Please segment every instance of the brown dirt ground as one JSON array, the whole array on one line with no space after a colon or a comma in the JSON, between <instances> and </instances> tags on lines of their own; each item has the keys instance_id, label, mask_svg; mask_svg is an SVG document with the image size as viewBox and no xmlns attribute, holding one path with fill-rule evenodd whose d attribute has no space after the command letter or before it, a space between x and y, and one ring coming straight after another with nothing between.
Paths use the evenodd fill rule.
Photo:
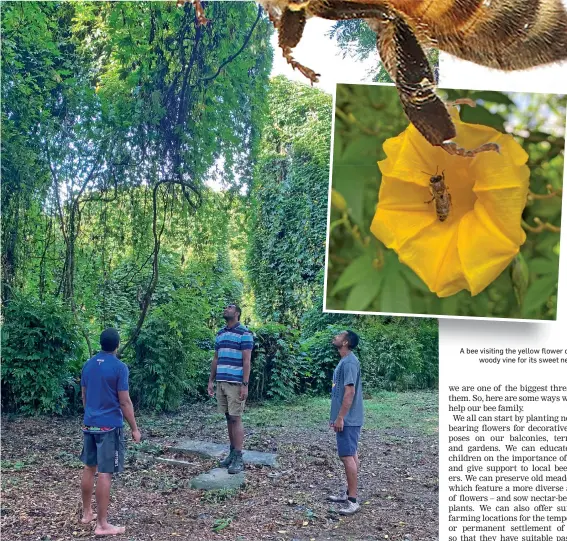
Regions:
<instances>
[{"instance_id":1,"label":"brown dirt ground","mask_svg":"<svg viewBox=\"0 0 567 541\"><path fill-rule=\"evenodd\" d=\"M167 446L187 438L225 442L227 431L221 418L211 424L212 407L198 404L172 416L141 417L140 422L145 442L136 449L130 443L124 472L114 482L109 516L113 523L127 526L127 533L117 538L132 541L186 539L197 541L222 540L246 541L377 540L435 541L438 537L438 435L424 436L401 429L363 430L360 449L361 462L360 489L361 512L352 517L339 517L325 500L326 495L337 490L344 481L342 465L335 454L334 437L325 424L310 430L285 427L256 427L246 432L246 448L280 453L280 470L247 467L247 486L235 494L206 493L188 488L190 479L214 466L214 461L184 456L192 465L181 468L153 461L153 455L174 456L166 452ZM4 418L2 424L2 537L6 540L50 541L94 538L93 529L79 525L81 464L78 459L82 443L79 418Z\"/></svg>"}]
</instances>

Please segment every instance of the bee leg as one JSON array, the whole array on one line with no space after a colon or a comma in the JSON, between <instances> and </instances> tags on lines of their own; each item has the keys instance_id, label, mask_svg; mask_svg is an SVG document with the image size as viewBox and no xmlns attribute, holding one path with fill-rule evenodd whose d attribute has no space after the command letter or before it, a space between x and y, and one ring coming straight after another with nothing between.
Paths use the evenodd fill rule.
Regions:
<instances>
[{"instance_id":1,"label":"bee leg","mask_svg":"<svg viewBox=\"0 0 567 541\"><path fill-rule=\"evenodd\" d=\"M498 144L494 143L486 143L482 145L475 149L469 150L460 147L455 143L450 141L448 142L443 142L440 146L447 152L452 155L456 155L464 157L473 157L482 152L494 151L500 154L500 148Z\"/></svg>"},{"instance_id":2,"label":"bee leg","mask_svg":"<svg viewBox=\"0 0 567 541\"><path fill-rule=\"evenodd\" d=\"M189 0L193 5L195 7L196 15L197 20L200 25L206 25L209 21L204 14L204 10L201 4L201 0ZM177 6L184 6L188 0L177 0Z\"/></svg>"},{"instance_id":3,"label":"bee leg","mask_svg":"<svg viewBox=\"0 0 567 541\"><path fill-rule=\"evenodd\" d=\"M428 201L424 201L424 203L429 204L434 201L435 198L433 197L432 199Z\"/></svg>"},{"instance_id":4,"label":"bee leg","mask_svg":"<svg viewBox=\"0 0 567 541\"><path fill-rule=\"evenodd\" d=\"M458 146L452 142L447 142L442 145L443 147L449 154L467 157L472 157L479 153L489 151L494 151L500 153L500 148L498 144L494 143L486 143L475 149L471 150L466 150ZM476 107L476 102L469 98L461 98L445 104L449 107L459 105L467 105L472 107Z\"/></svg>"},{"instance_id":5,"label":"bee leg","mask_svg":"<svg viewBox=\"0 0 567 541\"><path fill-rule=\"evenodd\" d=\"M389 10L385 7L368 0L314 0L309 3L309 12L314 16L331 20L373 19L376 18L380 19L389 17Z\"/></svg>"},{"instance_id":6,"label":"bee leg","mask_svg":"<svg viewBox=\"0 0 567 541\"><path fill-rule=\"evenodd\" d=\"M282 50L284 58L293 68L298 70L313 83L318 82L318 78L320 74L296 61L292 56L292 50L299 42L302 36L306 21L305 10L293 11L286 8L278 22L278 43Z\"/></svg>"},{"instance_id":7,"label":"bee leg","mask_svg":"<svg viewBox=\"0 0 567 541\"><path fill-rule=\"evenodd\" d=\"M460 98L450 102L445 102L448 107L452 106L461 105L467 105L471 107L476 107L476 102L473 100L469 98Z\"/></svg>"},{"instance_id":8,"label":"bee leg","mask_svg":"<svg viewBox=\"0 0 567 541\"><path fill-rule=\"evenodd\" d=\"M377 34L377 44L380 57L386 69L394 81L396 85L404 111L409 120L431 145L438 146L456 136L456 130L446 106L442 100L435 94L434 75L428 60L411 26L400 15L394 14L389 19L375 20L369 21L369 25Z\"/></svg>"}]
</instances>

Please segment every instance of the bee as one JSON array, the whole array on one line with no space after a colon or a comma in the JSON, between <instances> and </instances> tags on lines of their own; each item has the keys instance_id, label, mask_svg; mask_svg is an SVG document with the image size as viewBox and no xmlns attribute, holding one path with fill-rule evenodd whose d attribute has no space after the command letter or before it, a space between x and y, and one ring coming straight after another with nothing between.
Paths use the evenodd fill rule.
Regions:
<instances>
[{"instance_id":1,"label":"bee","mask_svg":"<svg viewBox=\"0 0 567 541\"><path fill-rule=\"evenodd\" d=\"M451 141L456 135L456 130L445 104L435 93L434 74L422 47L435 47L463 59L500 70L520 70L539 65L565 60L567 56L567 12L560 0L259 0L278 32L278 42L288 63L307 77L312 83L318 81L319 74L296 61L292 55L292 49L300 42L307 19L317 17L333 20L364 19L376 33L378 52L386 68L396 85L405 114L431 145L441 147L450 154L471 157L482 151L498 151L498 145L490 143L476 149L466 150ZM200 0L191 0L203 19Z\"/></svg>"},{"instance_id":2,"label":"bee","mask_svg":"<svg viewBox=\"0 0 567 541\"><path fill-rule=\"evenodd\" d=\"M427 173L424 173L430 176L429 187L432 196L431 200L424 202L428 204L434 201L436 213L439 221L443 222L448 218L452 203L451 195L450 194L445 183L444 170L439 176L437 170L435 175L431 176Z\"/></svg>"}]
</instances>

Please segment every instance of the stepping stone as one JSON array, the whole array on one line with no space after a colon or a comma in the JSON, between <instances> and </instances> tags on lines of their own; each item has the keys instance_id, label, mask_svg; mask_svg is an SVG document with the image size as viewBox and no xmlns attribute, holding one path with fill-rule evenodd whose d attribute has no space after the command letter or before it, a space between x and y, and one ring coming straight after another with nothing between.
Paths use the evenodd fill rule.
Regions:
<instances>
[{"instance_id":1,"label":"stepping stone","mask_svg":"<svg viewBox=\"0 0 567 541\"><path fill-rule=\"evenodd\" d=\"M172 459L160 457L155 457L156 461L164 463L168 465L172 465L184 467L193 465L193 463L181 460Z\"/></svg>"},{"instance_id":2,"label":"stepping stone","mask_svg":"<svg viewBox=\"0 0 567 541\"><path fill-rule=\"evenodd\" d=\"M194 454L211 458L222 458L220 457L229 453L229 445L196 440L187 440L169 448L169 451L177 453ZM255 451L243 450L243 461L248 464L269 466L274 468L278 468L277 458L277 454Z\"/></svg>"},{"instance_id":3,"label":"stepping stone","mask_svg":"<svg viewBox=\"0 0 567 541\"><path fill-rule=\"evenodd\" d=\"M204 473L192 479L190 483L190 487L195 489L208 490L233 489L241 487L245 482L245 475L243 471L237 474L229 474L226 468L215 468L207 473Z\"/></svg>"}]
</instances>

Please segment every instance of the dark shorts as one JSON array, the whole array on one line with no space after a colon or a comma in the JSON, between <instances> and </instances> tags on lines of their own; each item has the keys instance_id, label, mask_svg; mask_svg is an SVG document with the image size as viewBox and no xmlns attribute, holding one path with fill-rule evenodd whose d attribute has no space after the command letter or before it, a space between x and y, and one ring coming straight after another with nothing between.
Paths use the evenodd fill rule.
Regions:
<instances>
[{"instance_id":1,"label":"dark shorts","mask_svg":"<svg viewBox=\"0 0 567 541\"><path fill-rule=\"evenodd\" d=\"M115 473L122 472L124 468L125 442L124 437L123 428L115 428L114 430L98 433L83 432L84 438L83 449L81 455L81 461L88 466L97 466L98 473Z\"/></svg>"},{"instance_id":2,"label":"dark shorts","mask_svg":"<svg viewBox=\"0 0 567 541\"><path fill-rule=\"evenodd\" d=\"M361 430L361 426L344 426L342 432L336 432L337 448L339 457L352 456L357 455L358 443Z\"/></svg>"}]
</instances>

